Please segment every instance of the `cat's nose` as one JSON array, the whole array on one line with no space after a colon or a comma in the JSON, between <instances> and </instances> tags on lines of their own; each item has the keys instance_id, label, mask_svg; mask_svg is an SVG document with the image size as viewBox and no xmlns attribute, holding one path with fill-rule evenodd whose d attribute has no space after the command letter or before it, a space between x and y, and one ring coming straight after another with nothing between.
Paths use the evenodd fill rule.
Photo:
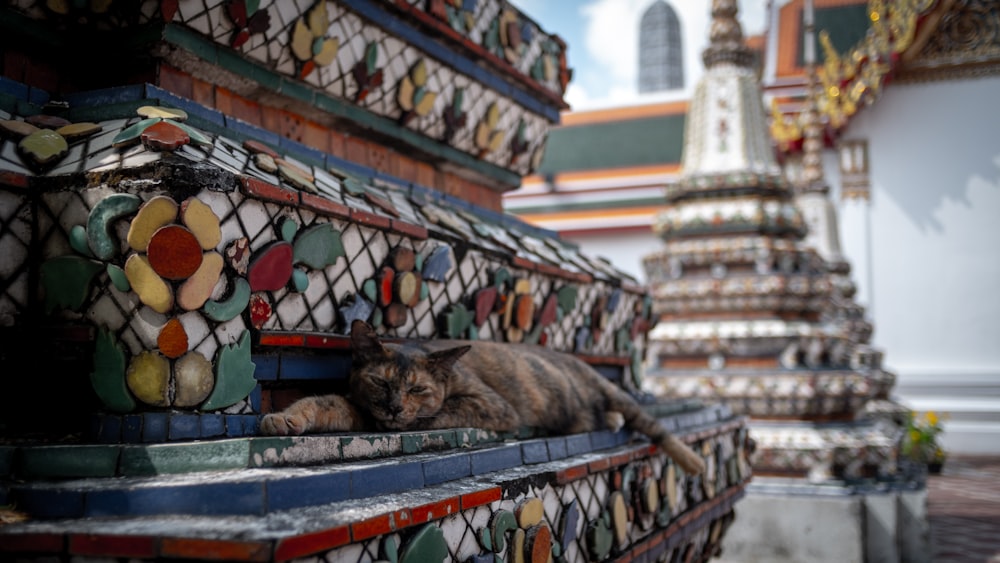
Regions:
<instances>
[{"instance_id":1,"label":"cat's nose","mask_svg":"<svg viewBox=\"0 0 1000 563\"><path fill-rule=\"evenodd\" d=\"M390 404L388 407L389 414L394 418L398 416L403 410L402 405L398 404Z\"/></svg>"}]
</instances>

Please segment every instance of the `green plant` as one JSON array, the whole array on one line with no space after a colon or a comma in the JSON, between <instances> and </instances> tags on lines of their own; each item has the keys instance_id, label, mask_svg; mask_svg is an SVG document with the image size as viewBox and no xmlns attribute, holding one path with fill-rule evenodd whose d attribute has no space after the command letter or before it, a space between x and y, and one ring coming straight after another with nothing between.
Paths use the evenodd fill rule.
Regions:
<instances>
[{"instance_id":1,"label":"green plant","mask_svg":"<svg viewBox=\"0 0 1000 563\"><path fill-rule=\"evenodd\" d=\"M906 433L902 440L901 454L912 460L924 463L943 462L946 454L939 442L939 437L943 430L941 418L933 411L926 412L919 416L911 411L907 417L906 426Z\"/></svg>"}]
</instances>

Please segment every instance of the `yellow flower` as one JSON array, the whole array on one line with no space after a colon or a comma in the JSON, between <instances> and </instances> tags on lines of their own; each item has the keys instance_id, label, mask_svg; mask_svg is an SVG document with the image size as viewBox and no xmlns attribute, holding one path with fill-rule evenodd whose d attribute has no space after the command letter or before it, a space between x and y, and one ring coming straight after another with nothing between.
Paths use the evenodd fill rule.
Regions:
<instances>
[{"instance_id":1,"label":"yellow flower","mask_svg":"<svg viewBox=\"0 0 1000 563\"><path fill-rule=\"evenodd\" d=\"M928 423L932 426L936 426L938 423L938 417L934 411L928 411L925 416Z\"/></svg>"}]
</instances>

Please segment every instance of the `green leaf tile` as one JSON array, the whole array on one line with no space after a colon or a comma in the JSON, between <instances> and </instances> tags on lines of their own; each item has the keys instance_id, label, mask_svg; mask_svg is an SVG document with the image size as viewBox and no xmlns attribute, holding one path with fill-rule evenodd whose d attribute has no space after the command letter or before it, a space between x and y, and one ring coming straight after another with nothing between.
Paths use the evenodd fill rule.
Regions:
<instances>
[{"instance_id":1,"label":"green leaf tile","mask_svg":"<svg viewBox=\"0 0 1000 563\"><path fill-rule=\"evenodd\" d=\"M245 278L236 278L233 284L233 288L232 292L227 299L220 301L208 300L203 307L205 313L209 318L218 322L226 322L236 317L245 310L249 303L251 295L251 291L249 283Z\"/></svg>"},{"instance_id":2,"label":"green leaf tile","mask_svg":"<svg viewBox=\"0 0 1000 563\"><path fill-rule=\"evenodd\" d=\"M111 224L115 221L136 212L142 203L141 197L133 194L117 193L106 197L97 203L90 212L87 223L87 235L90 248L99 260L108 260L115 256L120 247L111 234Z\"/></svg>"},{"instance_id":3,"label":"green leaf tile","mask_svg":"<svg viewBox=\"0 0 1000 563\"><path fill-rule=\"evenodd\" d=\"M345 255L345 250L341 239L341 235L330 222L313 226L304 230L297 238L294 243L293 262L304 264L314 269L321 269L335 263L338 258Z\"/></svg>"},{"instance_id":4,"label":"green leaf tile","mask_svg":"<svg viewBox=\"0 0 1000 563\"><path fill-rule=\"evenodd\" d=\"M232 405L246 397L256 387L256 381L253 376L256 365L250 360L250 332L245 330L241 336L238 343L220 348L216 363L216 379L215 386L210 396L200 407L204 410L213 410L225 408Z\"/></svg>"},{"instance_id":5,"label":"green leaf tile","mask_svg":"<svg viewBox=\"0 0 1000 563\"><path fill-rule=\"evenodd\" d=\"M443 531L436 524L427 524L411 538L403 548L399 559L400 563L436 563L441 562L449 555Z\"/></svg>"},{"instance_id":6,"label":"green leaf tile","mask_svg":"<svg viewBox=\"0 0 1000 563\"><path fill-rule=\"evenodd\" d=\"M45 261L41 267L41 283L45 296L45 310L50 313L57 309L68 309L77 311L82 305L90 291L93 278L105 268L100 262L77 256L62 256Z\"/></svg>"},{"instance_id":7,"label":"green leaf tile","mask_svg":"<svg viewBox=\"0 0 1000 563\"><path fill-rule=\"evenodd\" d=\"M110 410L121 413L132 411L137 404L128 389L126 382L126 357L124 348L107 328L103 328L98 331L96 340L93 360L94 368L90 375L91 384L103 404Z\"/></svg>"},{"instance_id":8,"label":"green leaf tile","mask_svg":"<svg viewBox=\"0 0 1000 563\"><path fill-rule=\"evenodd\" d=\"M126 147L136 143L140 140L141 135L145 129L154 124L162 121L162 118L148 118L140 121L126 128L116 135L112 141L112 146L118 148Z\"/></svg>"}]
</instances>

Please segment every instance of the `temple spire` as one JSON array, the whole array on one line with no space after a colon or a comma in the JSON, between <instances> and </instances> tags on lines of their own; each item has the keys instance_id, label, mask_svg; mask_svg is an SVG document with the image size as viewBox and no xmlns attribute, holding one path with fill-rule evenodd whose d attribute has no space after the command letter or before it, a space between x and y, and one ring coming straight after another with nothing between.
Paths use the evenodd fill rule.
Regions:
<instances>
[{"instance_id":1,"label":"temple spire","mask_svg":"<svg viewBox=\"0 0 1000 563\"><path fill-rule=\"evenodd\" d=\"M752 190L762 189L783 191L787 189L781 169L777 162L763 106L760 85L754 68L755 54L744 42L741 26L737 18L737 0L713 0L709 33L710 45L702 52L706 71L695 88L685 128L685 141L681 175L678 184L668 187L668 200L686 197L703 197L715 191Z\"/></svg>"},{"instance_id":2,"label":"temple spire","mask_svg":"<svg viewBox=\"0 0 1000 563\"><path fill-rule=\"evenodd\" d=\"M745 45L741 25L737 17L738 9L736 0L713 0L709 36L710 44L703 53L703 61L707 69L721 62L729 62L749 68L753 65L754 53Z\"/></svg>"}]
</instances>

